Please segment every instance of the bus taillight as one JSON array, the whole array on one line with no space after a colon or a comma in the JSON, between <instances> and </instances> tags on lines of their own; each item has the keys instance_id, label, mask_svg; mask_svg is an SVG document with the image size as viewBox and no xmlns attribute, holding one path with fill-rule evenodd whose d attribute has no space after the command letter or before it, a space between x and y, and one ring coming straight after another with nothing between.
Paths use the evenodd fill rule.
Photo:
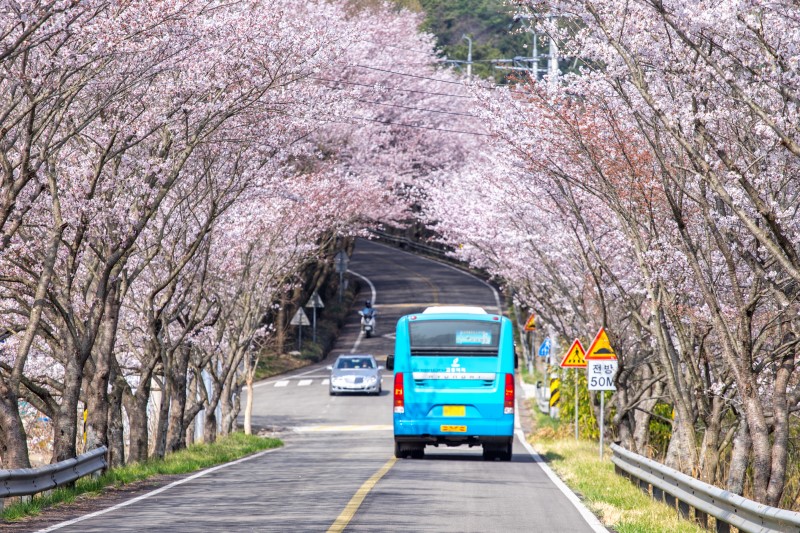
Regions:
<instances>
[{"instance_id":1,"label":"bus taillight","mask_svg":"<svg viewBox=\"0 0 800 533\"><path fill-rule=\"evenodd\" d=\"M514 375L509 373L510 374L505 374L504 405L504 414L514 414L514 406L515 392ZM397 399L395 399L395 406L397 405ZM397 412L397 406L394 411ZM397 385L395 385L395 389L397 389Z\"/></svg>"},{"instance_id":2,"label":"bus taillight","mask_svg":"<svg viewBox=\"0 0 800 533\"><path fill-rule=\"evenodd\" d=\"M404 413L404 392L403 373L399 372L395 373L394 382L394 413Z\"/></svg>"}]
</instances>

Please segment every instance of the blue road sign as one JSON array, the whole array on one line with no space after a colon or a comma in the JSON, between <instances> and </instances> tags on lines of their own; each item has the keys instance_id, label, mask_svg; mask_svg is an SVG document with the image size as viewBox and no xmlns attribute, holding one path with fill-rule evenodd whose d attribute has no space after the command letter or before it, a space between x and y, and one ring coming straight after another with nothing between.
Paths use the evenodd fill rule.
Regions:
<instances>
[{"instance_id":1,"label":"blue road sign","mask_svg":"<svg viewBox=\"0 0 800 533\"><path fill-rule=\"evenodd\" d=\"M544 357L548 357L550 353L551 345L551 340L547 336L541 344L538 353L539 356Z\"/></svg>"}]
</instances>

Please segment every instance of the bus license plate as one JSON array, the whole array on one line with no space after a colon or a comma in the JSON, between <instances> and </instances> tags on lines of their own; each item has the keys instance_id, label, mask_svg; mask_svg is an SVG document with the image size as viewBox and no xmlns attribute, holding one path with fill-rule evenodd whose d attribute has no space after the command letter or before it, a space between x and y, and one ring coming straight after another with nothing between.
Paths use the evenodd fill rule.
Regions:
<instances>
[{"instance_id":1,"label":"bus license plate","mask_svg":"<svg viewBox=\"0 0 800 533\"><path fill-rule=\"evenodd\" d=\"M467 430L467 426L459 425L440 425L440 431L445 432L454 432L465 433Z\"/></svg>"},{"instance_id":2,"label":"bus license plate","mask_svg":"<svg viewBox=\"0 0 800 533\"><path fill-rule=\"evenodd\" d=\"M443 408L443 416L448 417L465 417L465 405L445 405Z\"/></svg>"}]
</instances>

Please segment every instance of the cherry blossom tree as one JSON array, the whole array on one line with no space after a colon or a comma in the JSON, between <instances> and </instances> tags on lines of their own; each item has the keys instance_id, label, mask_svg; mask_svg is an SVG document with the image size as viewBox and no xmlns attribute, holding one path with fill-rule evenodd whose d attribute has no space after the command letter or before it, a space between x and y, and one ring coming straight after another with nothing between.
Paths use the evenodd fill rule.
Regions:
<instances>
[{"instance_id":1,"label":"cherry blossom tree","mask_svg":"<svg viewBox=\"0 0 800 533\"><path fill-rule=\"evenodd\" d=\"M727 487L740 493L751 445L755 499L774 505L779 502L785 481L789 414L799 407L795 359L798 340L796 267L797 219L797 75L797 21L787 3L754 3L650 2L646 0L621 4L577 1L531 2L529 13L539 30L559 40L562 52L585 63L583 73L500 91L478 91L483 114L495 133L489 164L477 166L470 176L444 174L426 210L457 254L503 278L555 325L566 323L570 338L598 317L614 333L612 341L621 357L614 427L627 446L642 445L638 414L665 390L675 411L668 463L713 482L721 479L720 456L733 443ZM700 448L695 447L697 426L702 436Z\"/></svg>"}]
</instances>

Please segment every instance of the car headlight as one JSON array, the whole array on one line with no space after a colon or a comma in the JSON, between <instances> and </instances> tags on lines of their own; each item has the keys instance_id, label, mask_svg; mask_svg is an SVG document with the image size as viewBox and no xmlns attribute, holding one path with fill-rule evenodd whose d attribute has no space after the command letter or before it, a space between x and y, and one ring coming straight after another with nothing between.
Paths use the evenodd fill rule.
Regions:
<instances>
[{"instance_id":1,"label":"car headlight","mask_svg":"<svg viewBox=\"0 0 800 533\"><path fill-rule=\"evenodd\" d=\"M336 384L340 384L344 382L346 380L342 377L332 377L331 380L332 383Z\"/></svg>"},{"instance_id":2,"label":"car headlight","mask_svg":"<svg viewBox=\"0 0 800 533\"><path fill-rule=\"evenodd\" d=\"M366 378L365 381L368 384L372 384L376 383L377 379L375 376L370 376Z\"/></svg>"}]
</instances>

